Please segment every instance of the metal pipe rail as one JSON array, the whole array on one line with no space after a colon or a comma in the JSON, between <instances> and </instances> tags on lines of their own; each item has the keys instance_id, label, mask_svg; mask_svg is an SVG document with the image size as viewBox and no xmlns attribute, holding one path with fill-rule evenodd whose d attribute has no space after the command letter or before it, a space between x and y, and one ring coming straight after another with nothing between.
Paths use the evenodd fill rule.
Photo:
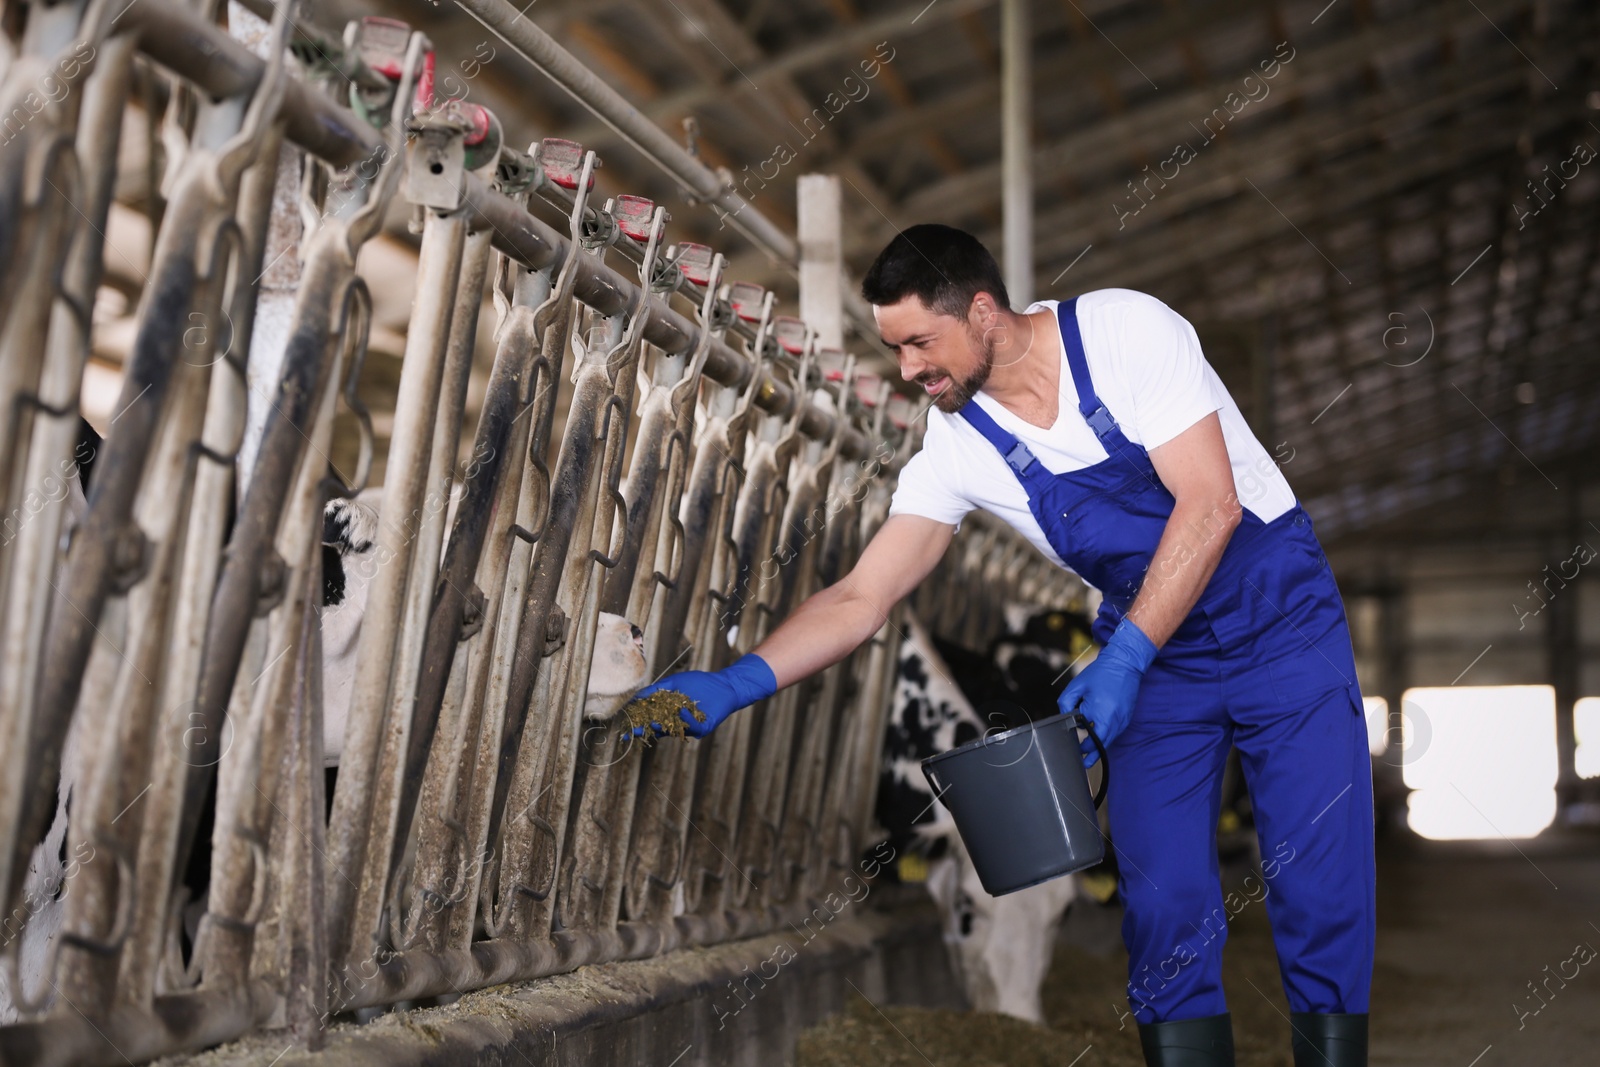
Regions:
<instances>
[{"instance_id":1,"label":"metal pipe rail","mask_svg":"<svg viewBox=\"0 0 1600 1067\"><path fill-rule=\"evenodd\" d=\"M136 32L142 52L215 96L249 93L261 80L266 64L221 30L192 11L163 0L141 0L120 14L115 25ZM288 139L322 159L341 167L373 158L383 143L374 128L297 81L287 84L282 109ZM569 253L569 240L481 178L468 173L459 192L476 225L490 228L494 247L530 269L559 268ZM619 314L637 299L637 285L603 263L580 257L574 292L578 300L604 315ZM653 294L645 341L665 352L693 352L701 330ZM757 371L756 365L721 341L713 340L705 361L705 375L723 385L742 389ZM794 391L776 376L764 375L755 395L755 405L771 413L787 413L795 403ZM835 433L835 416L807 403L800 418L800 432L816 440L828 439ZM866 458L871 450L863 435L846 424L839 433L841 451L847 458Z\"/></svg>"},{"instance_id":2,"label":"metal pipe rail","mask_svg":"<svg viewBox=\"0 0 1600 1067\"><path fill-rule=\"evenodd\" d=\"M732 185L694 156L506 0L457 0L459 5L517 51L678 182L692 200L717 207L720 217L745 234L754 244L794 272L798 272L798 242L737 193ZM864 340L877 345L877 326L869 306L857 294L847 289L844 295L845 311Z\"/></svg>"},{"instance_id":3,"label":"metal pipe rail","mask_svg":"<svg viewBox=\"0 0 1600 1067\"><path fill-rule=\"evenodd\" d=\"M495 161L465 152L467 128L454 104L412 110L427 39L391 22L353 26L338 61L399 70L382 134L288 75L283 55L294 3L274 8L267 65L187 9L141 0L108 27L109 0L63 0L30 11L30 37L0 92L14 94L76 40L101 48L89 82L0 151L0 191L18 210L0 222L7 277L30 278L30 300L0 303L0 391L17 473L52 473L70 446L135 38L200 88L173 83L162 135L176 151L174 200L161 225L119 407L85 505L69 516L61 503L0 545L0 969L20 1024L0 1027L0 1064L116 1063L205 1046L270 1024L314 1049L331 1014L748 936L805 919L870 842L875 776L905 608L853 656L699 743L670 742L645 752L589 701L602 611L644 623L644 675L726 666L811 592L839 580L886 518L894 477L920 433L891 412L887 382L856 378L850 361L816 401L817 336L775 316L773 294L744 308L749 328L731 332L719 254L710 259L693 322L651 290L666 214L656 207L634 257L584 235L592 151L584 157L564 236L491 185ZM365 602L339 705L323 698L325 654L339 611L323 606L324 521L352 519L371 461L370 423L358 393L371 309L355 258L398 195L422 217L422 244L375 532L341 573ZM975 515L918 601L934 629L993 626L1006 596L1066 597L1076 584L1017 537ZM304 217L301 280L286 318L257 313L259 264L283 211ZM499 315L495 357L465 470L457 470L477 313L489 287ZM353 485L342 483L328 460L340 400L366 431ZM22 958L14 929L51 901L64 917L47 959ZM245 450L244 362L267 387L270 412ZM301 182L279 182L277 150L287 137L309 149ZM37 877L67 846L84 861L47 893ZM324 736L343 744L327 818ZM575 384L559 439L556 382ZM196 320L228 319L234 331L182 332ZM203 890L184 873L209 843ZM24 179L55 173L57 200ZM325 704L345 725L324 735ZM11 512L26 486L0 489Z\"/></svg>"}]
</instances>

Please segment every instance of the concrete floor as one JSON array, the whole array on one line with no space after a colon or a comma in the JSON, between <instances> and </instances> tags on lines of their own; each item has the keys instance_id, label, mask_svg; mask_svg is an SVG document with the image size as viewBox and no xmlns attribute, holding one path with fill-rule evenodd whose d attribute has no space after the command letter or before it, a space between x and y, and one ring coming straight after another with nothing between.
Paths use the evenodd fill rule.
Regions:
<instances>
[{"instance_id":1,"label":"concrete floor","mask_svg":"<svg viewBox=\"0 0 1600 1067\"><path fill-rule=\"evenodd\" d=\"M1375 1067L1588 1067L1600 1063L1600 935L1600 836L1555 833L1531 841L1429 842L1399 832L1385 835L1379 845L1379 924L1373 993L1371 1064ZM1048 1029L1019 1024L1002 1033L990 1016L910 1009L862 1010L849 1020L832 1019L813 1030L796 1061L803 1067L865 1062L858 1053L870 1043L875 1063L911 1067L999 1063L1047 1067L1131 1067L1141 1063L1136 1025L1125 1014L1126 957L1119 938L1120 908L1080 903L1071 912L1043 992ZM1233 1018L1240 1067L1291 1067L1287 1014L1265 909L1250 905L1234 916L1224 954L1224 981Z\"/></svg>"},{"instance_id":2,"label":"concrete floor","mask_svg":"<svg viewBox=\"0 0 1600 1067\"><path fill-rule=\"evenodd\" d=\"M1600 890L1600 837L1567 833L1520 841L1431 842L1403 833L1383 837L1378 848L1379 924L1372 1001L1372 1067L1556 1067L1600 1064ZM1234 920L1225 954L1225 982L1239 1040L1241 1063L1288 1063L1286 1006L1279 983L1264 908L1247 908ZM1125 964L1114 910L1081 910L1065 932L1068 945Z\"/></svg>"},{"instance_id":3,"label":"concrete floor","mask_svg":"<svg viewBox=\"0 0 1600 1067\"><path fill-rule=\"evenodd\" d=\"M1373 998L1373 1065L1439 1064L1481 1067L1593 1065L1600 1059L1600 838L1568 834L1517 842L1432 842L1394 839L1379 854L1379 928Z\"/></svg>"}]
</instances>

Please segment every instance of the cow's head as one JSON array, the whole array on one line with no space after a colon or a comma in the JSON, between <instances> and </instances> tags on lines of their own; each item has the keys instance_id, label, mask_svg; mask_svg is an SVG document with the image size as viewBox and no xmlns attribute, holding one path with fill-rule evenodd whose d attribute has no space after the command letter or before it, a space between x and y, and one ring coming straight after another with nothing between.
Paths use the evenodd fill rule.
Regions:
<instances>
[{"instance_id":1,"label":"cow's head","mask_svg":"<svg viewBox=\"0 0 1600 1067\"><path fill-rule=\"evenodd\" d=\"M642 630L621 616L603 612L599 616L584 711L587 717L599 719L611 718L641 688L651 679L646 657Z\"/></svg>"}]
</instances>

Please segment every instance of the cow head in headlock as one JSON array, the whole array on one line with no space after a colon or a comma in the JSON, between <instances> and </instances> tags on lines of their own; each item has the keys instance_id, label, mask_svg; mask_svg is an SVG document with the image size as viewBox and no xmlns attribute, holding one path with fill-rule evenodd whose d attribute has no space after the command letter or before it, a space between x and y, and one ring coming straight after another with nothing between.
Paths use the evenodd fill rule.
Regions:
<instances>
[{"instance_id":1,"label":"cow head in headlock","mask_svg":"<svg viewBox=\"0 0 1600 1067\"><path fill-rule=\"evenodd\" d=\"M325 760L329 766L337 766L342 749L355 670L359 634L371 583L380 567L378 540L383 491L381 487L363 491L354 498L329 500L324 512L322 640L323 644ZM610 717L650 678L642 630L621 616L601 611L598 620L584 711L588 717Z\"/></svg>"}]
</instances>

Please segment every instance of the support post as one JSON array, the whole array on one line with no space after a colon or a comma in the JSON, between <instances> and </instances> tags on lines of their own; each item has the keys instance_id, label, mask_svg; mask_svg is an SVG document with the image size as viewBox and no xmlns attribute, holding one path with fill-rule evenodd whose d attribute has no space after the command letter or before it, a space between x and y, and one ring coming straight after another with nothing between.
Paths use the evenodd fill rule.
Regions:
<instances>
[{"instance_id":1,"label":"support post","mask_svg":"<svg viewBox=\"0 0 1600 1067\"><path fill-rule=\"evenodd\" d=\"M1553 597L1550 604L1550 617L1546 628L1548 663L1556 701L1556 741L1558 765L1557 792L1558 822L1575 798L1577 787L1574 705L1581 694L1580 585L1583 576L1581 568L1560 596ZM1575 551L1575 546L1593 544L1595 540L1583 520L1581 509L1581 477L1576 466L1569 469L1566 479L1565 522L1567 536L1555 558L1562 558Z\"/></svg>"},{"instance_id":2,"label":"support post","mask_svg":"<svg viewBox=\"0 0 1600 1067\"><path fill-rule=\"evenodd\" d=\"M822 347L843 348L843 303L842 280L844 276L841 227L841 190L838 176L829 174L809 174L800 176L798 183L799 289L800 316L817 331Z\"/></svg>"},{"instance_id":3,"label":"support post","mask_svg":"<svg viewBox=\"0 0 1600 1067\"><path fill-rule=\"evenodd\" d=\"M1004 279L1014 309L1022 310L1034 300L1033 253L1033 217L1031 163L1030 36L1028 0L1002 0L1002 181L1003 185Z\"/></svg>"},{"instance_id":4,"label":"support post","mask_svg":"<svg viewBox=\"0 0 1600 1067\"><path fill-rule=\"evenodd\" d=\"M298 248L306 227L301 214L301 174L303 151L287 140L280 146L263 258L266 265L256 282L259 288L246 350L246 427L238 452L236 500L242 506L267 420L272 412L274 391L281 373L303 267ZM261 59L268 60L270 16L258 16L246 5L235 0L229 4L229 32Z\"/></svg>"},{"instance_id":5,"label":"support post","mask_svg":"<svg viewBox=\"0 0 1600 1067\"><path fill-rule=\"evenodd\" d=\"M1403 696L1411 681L1410 631L1407 588L1404 579L1409 575L1405 562L1384 561L1377 584L1378 618L1378 692L1387 702L1386 732L1389 746L1373 766L1375 799L1380 804L1393 803L1403 810L1408 791L1403 782L1404 751L1401 746L1405 710ZM1400 811L1387 810L1375 813L1380 823L1397 815Z\"/></svg>"}]
</instances>

